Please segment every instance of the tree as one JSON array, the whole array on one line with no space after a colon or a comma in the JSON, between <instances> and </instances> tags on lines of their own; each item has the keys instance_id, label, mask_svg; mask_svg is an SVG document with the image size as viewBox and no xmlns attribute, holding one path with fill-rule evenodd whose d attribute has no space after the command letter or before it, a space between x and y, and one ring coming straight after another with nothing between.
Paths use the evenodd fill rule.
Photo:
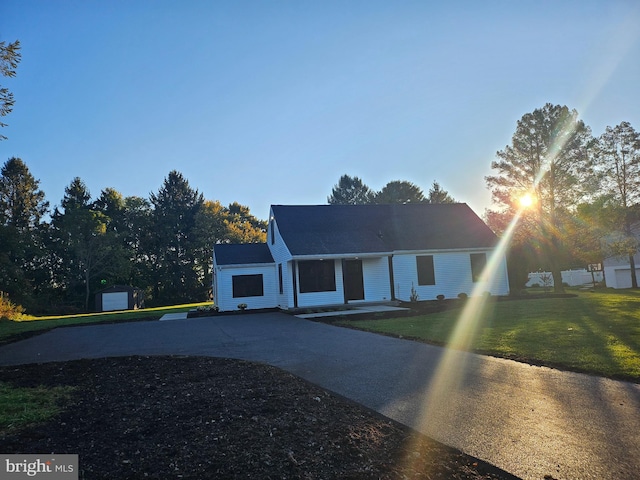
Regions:
<instances>
[{"instance_id":1,"label":"tree","mask_svg":"<svg viewBox=\"0 0 640 480\"><path fill-rule=\"evenodd\" d=\"M154 300L166 303L172 303L178 301L192 301L197 294L199 282L198 268L195 261L195 237L194 233L196 217L204 202L202 194L191 188L182 174L174 170L169 173L159 191L150 195L150 200L153 207L154 238L155 250L152 260L156 269L157 283L154 289Z\"/></svg>"},{"instance_id":2,"label":"tree","mask_svg":"<svg viewBox=\"0 0 640 480\"><path fill-rule=\"evenodd\" d=\"M42 218L47 212L49 204L45 200L45 193L39 189L40 181L35 179L24 162L20 158L12 157L5 163L0 171L0 224L14 227L19 230L32 229L39 225Z\"/></svg>"},{"instance_id":3,"label":"tree","mask_svg":"<svg viewBox=\"0 0 640 480\"><path fill-rule=\"evenodd\" d=\"M375 195L375 203L380 204L386 204L397 203L401 204L412 203L424 203L426 200L422 191L418 186L410 182L395 180L387 183L380 192Z\"/></svg>"},{"instance_id":4,"label":"tree","mask_svg":"<svg viewBox=\"0 0 640 480\"><path fill-rule=\"evenodd\" d=\"M20 48L20 42L17 40L12 43L0 42L0 75L10 78L15 77L18 64L21 59ZM11 113L15 102L13 94L8 88L0 86L0 117L3 117ZM0 134L0 140L6 140L6 136ZM0 127L5 127L8 125L0 121Z\"/></svg>"},{"instance_id":5,"label":"tree","mask_svg":"<svg viewBox=\"0 0 640 480\"><path fill-rule=\"evenodd\" d=\"M434 181L428 193L427 202L433 204L456 203L456 200L452 197L451 197L447 191L442 189L440 185L434 180Z\"/></svg>"},{"instance_id":6,"label":"tree","mask_svg":"<svg viewBox=\"0 0 640 480\"><path fill-rule=\"evenodd\" d=\"M599 174L601 194L608 199L607 203L608 217L614 229L622 233L622 238L610 243L611 253L616 256L625 256L629 257L632 288L638 288L634 255L638 252L638 242L633 231L633 226L638 220L636 211L633 207L640 202L640 134L634 130L629 122L623 122L613 128L608 126L603 134L597 139L595 159L596 168Z\"/></svg>"},{"instance_id":7,"label":"tree","mask_svg":"<svg viewBox=\"0 0 640 480\"><path fill-rule=\"evenodd\" d=\"M99 286L99 281L103 276L120 277L125 276L128 265L128 259L116 231L108 228L111 220L107 215L94 209L89 191L84 183L79 177L75 177L67 188L61 204L63 211L56 209L52 217L55 239L55 253L57 257L57 282L65 287L67 300L76 301L83 305L85 312L89 309L92 291Z\"/></svg>"},{"instance_id":8,"label":"tree","mask_svg":"<svg viewBox=\"0 0 640 480\"><path fill-rule=\"evenodd\" d=\"M44 255L43 240L44 227L41 222L43 217L48 211L48 205L43 191L39 189L39 180L35 179L24 162L20 158L9 158L0 171L0 243L3 247L0 251L0 291L4 291L21 304L32 307L36 298L37 285L44 281L41 269Z\"/></svg>"},{"instance_id":9,"label":"tree","mask_svg":"<svg viewBox=\"0 0 640 480\"><path fill-rule=\"evenodd\" d=\"M327 197L327 202L332 205L357 205L373 203L375 193L356 176L352 177L345 174L340 177L338 184L334 185L331 195Z\"/></svg>"},{"instance_id":10,"label":"tree","mask_svg":"<svg viewBox=\"0 0 640 480\"><path fill-rule=\"evenodd\" d=\"M530 221L523 223L521 227L528 227L527 236L534 239L541 247L541 252L553 275L555 292L562 292L561 266L565 255L563 221L571 216L571 211L588 191L588 186L592 185L588 150L592 139L590 129L579 119L576 111L563 106L548 104L525 115L517 123L516 131L512 138L512 143L497 153L498 160L492 162L491 167L497 171L496 175L486 177L486 181L492 192L493 201L509 219L514 217L519 208L517 203L526 193L534 199L534 207L528 215Z\"/></svg>"},{"instance_id":11,"label":"tree","mask_svg":"<svg viewBox=\"0 0 640 480\"><path fill-rule=\"evenodd\" d=\"M224 239L230 243L262 243L266 241L267 222L258 219L250 213L249 207L241 205L237 202L233 202L228 208L225 220L226 230Z\"/></svg>"}]
</instances>

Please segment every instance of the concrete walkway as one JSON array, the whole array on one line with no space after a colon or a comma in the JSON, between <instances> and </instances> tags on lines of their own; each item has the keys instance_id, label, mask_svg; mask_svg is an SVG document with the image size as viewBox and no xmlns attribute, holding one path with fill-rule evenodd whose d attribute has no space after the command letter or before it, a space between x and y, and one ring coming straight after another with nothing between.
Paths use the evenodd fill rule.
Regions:
<instances>
[{"instance_id":1,"label":"concrete walkway","mask_svg":"<svg viewBox=\"0 0 640 480\"><path fill-rule=\"evenodd\" d=\"M0 364L5 365L127 355L200 355L239 358L272 364L365 405L428 435L526 479L554 479L637 479L640 471L640 385L521 364L313 322L278 313L199 318L162 322L147 322L62 328L19 342L0 347Z\"/></svg>"}]
</instances>

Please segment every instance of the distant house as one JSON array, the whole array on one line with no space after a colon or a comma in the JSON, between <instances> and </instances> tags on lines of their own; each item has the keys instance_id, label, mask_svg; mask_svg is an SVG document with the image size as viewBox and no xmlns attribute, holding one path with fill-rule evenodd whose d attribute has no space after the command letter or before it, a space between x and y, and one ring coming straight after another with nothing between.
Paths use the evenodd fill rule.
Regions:
<instances>
[{"instance_id":1,"label":"distant house","mask_svg":"<svg viewBox=\"0 0 640 480\"><path fill-rule=\"evenodd\" d=\"M439 294L451 299L462 293L469 295L488 292L496 296L509 293L505 256L498 258L497 274L491 279L484 278L481 274L498 241L494 233L466 204L393 204L389 205L326 205L296 206L272 205L270 212L266 244L215 244L213 252L213 287L214 301L222 311L236 310L240 304L246 304L248 309L267 308L291 309L371 302L409 301L414 291L419 300L434 300Z\"/></svg>"},{"instance_id":2,"label":"distant house","mask_svg":"<svg viewBox=\"0 0 640 480\"><path fill-rule=\"evenodd\" d=\"M628 288L632 288L631 275L631 269L629 255L611 256L605 259L603 265L606 286L617 289ZM620 243L629 240L624 234L619 233L611 235L608 239L608 243ZM640 283L640 253L636 253L634 257L636 277ZM632 233L635 237L636 241L640 242L640 224L637 224L632 227Z\"/></svg>"}]
</instances>

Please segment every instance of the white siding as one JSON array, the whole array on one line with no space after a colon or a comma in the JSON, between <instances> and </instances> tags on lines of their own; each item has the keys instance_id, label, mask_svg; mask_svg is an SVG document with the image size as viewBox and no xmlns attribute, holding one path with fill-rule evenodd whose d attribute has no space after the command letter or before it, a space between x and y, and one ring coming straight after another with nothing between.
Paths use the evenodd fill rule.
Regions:
<instances>
[{"instance_id":1,"label":"white siding","mask_svg":"<svg viewBox=\"0 0 640 480\"><path fill-rule=\"evenodd\" d=\"M278 290L277 271L272 263L263 265L245 266L239 266L223 268L218 267L215 276L216 284L214 287L216 303L221 311L225 311L238 310L238 304L245 303L248 309L273 308L277 306L277 295ZM255 274L263 274L263 296L233 298L233 282L232 277L235 275L252 275Z\"/></svg>"},{"instance_id":2,"label":"white siding","mask_svg":"<svg viewBox=\"0 0 640 480\"><path fill-rule=\"evenodd\" d=\"M371 258L363 259L363 269L365 302L380 301L391 301L391 296L390 281L388 261L388 257L380 257L378 258Z\"/></svg>"},{"instance_id":3,"label":"white siding","mask_svg":"<svg viewBox=\"0 0 640 480\"><path fill-rule=\"evenodd\" d=\"M269 221L267 235L267 244L270 250L276 266L276 299L277 306L283 309L293 308L294 304L292 264L291 260L292 256L282 238L277 227L277 221L274 217L272 209L269 216ZM278 273L278 264L282 264L283 274L283 294L279 294ZM271 242L273 237L274 243Z\"/></svg>"},{"instance_id":4,"label":"white siding","mask_svg":"<svg viewBox=\"0 0 640 480\"><path fill-rule=\"evenodd\" d=\"M481 253L477 251L465 251L459 252L404 254L397 254L393 256L395 292L397 300L410 301L412 285L421 301L434 300L439 295L443 295L447 298L456 298L461 292L470 295L478 295L489 291L493 295L508 295L508 282L506 270L506 262L503 257L499 262L493 280L476 282L472 281L470 253ZM433 255L435 281L435 285L418 285L416 257L420 255ZM488 265L491 258L491 251L486 251Z\"/></svg>"},{"instance_id":5,"label":"white siding","mask_svg":"<svg viewBox=\"0 0 640 480\"><path fill-rule=\"evenodd\" d=\"M631 271L629 259L628 257L621 256L619 257L611 257L604 260L604 264L605 282L607 287L618 289L625 288L631 288ZM636 266L637 277L640 282L640 254L636 254L634 258Z\"/></svg>"},{"instance_id":6,"label":"white siding","mask_svg":"<svg viewBox=\"0 0 640 480\"><path fill-rule=\"evenodd\" d=\"M628 265L626 267L622 266L614 267L605 267L605 282L607 287L618 289L631 288L631 270ZM636 268L636 277L640 282L640 268Z\"/></svg>"}]
</instances>

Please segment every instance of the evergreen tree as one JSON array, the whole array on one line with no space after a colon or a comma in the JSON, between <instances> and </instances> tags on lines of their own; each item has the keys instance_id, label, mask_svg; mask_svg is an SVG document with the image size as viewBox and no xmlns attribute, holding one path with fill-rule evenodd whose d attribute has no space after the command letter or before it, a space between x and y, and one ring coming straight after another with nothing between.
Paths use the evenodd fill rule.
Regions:
<instances>
[{"instance_id":1,"label":"evergreen tree","mask_svg":"<svg viewBox=\"0 0 640 480\"><path fill-rule=\"evenodd\" d=\"M39 189L39 180L35 179L24 162L18 158L10 158L0 170L0 245L0 291L5 291L17 302L32 309L37 300L37 292L39 285L46 283L47 276L43 269L43 258L46 254L43 244L45 228L41 220L48 210L44 192Z\"/></svg>"},{"instance_id":2,"label":"evergreen tree","mask_svg":"<svg viewBox=\"0 0 640 480\"><path fill-rule=\"evenodd\" d=\"M452 203L456 203L456 200L452 197L451 197L447 191L442 189L440 185L434 179L434 181L428 193L427 202L433 204Z\"/></svg>"},{"instance_id":3,"label":"evergreen tree","mask_svg":"<svg viewBox=\"0 0 640 480\"><path fill-rule=\"evenodd\" d=\"M158 281L154 289L154 300L165 304L181 301L195 301L199 283L198 269L195 262L195 219L204 202L202 194L191 188L182 174L174 170L169 173L159 191L150 195L150 200L153 206L154 238L154 264Z\"/></svg>"},{"instance_id":4,"label":"evergreen tree","mask_svg":"<svg viewBox=\"0 0 640 480\"><path fill-rule=\"evenodd\" d=\"M65 190L65 194L61 202L62 211L56 209L52 220L55 243L51 253L57 256L55 260L57 283L64 288L66 301L87 311L89 310L92 297L91 293L101 287L100 280L105 277L116 278L126 276L128 265L128 258L117 233L109 227L111 220L107 215L93 208L90 192L80 178L76 177Z\"/></svg>"},{"instance_id":5,"label":"evergreen tree","mask_svg":"<svg viewBox=\"0 0 640 480\"><path fill-rule=\"evenodd\" d=\"M334 185L331 195L327 197L327 203L334 205L356 205L373 203L375 193L356 176L352 177L345 174L340 177L338 184Z\"/></svg>"},{"instance_id":6,"label":"evergreen tree","mask_svg":"<svg viewBox=\"0 0 640 480\"><path fill-rule=\"evenodd\" d=\"M375 203L380 204L388 204L397 203L401 204L412 203L424 203L426 200L422 191L418 186L410 182L395 180L387 183L380 192L375 195Z\"/></svg>"}]
</instances>

